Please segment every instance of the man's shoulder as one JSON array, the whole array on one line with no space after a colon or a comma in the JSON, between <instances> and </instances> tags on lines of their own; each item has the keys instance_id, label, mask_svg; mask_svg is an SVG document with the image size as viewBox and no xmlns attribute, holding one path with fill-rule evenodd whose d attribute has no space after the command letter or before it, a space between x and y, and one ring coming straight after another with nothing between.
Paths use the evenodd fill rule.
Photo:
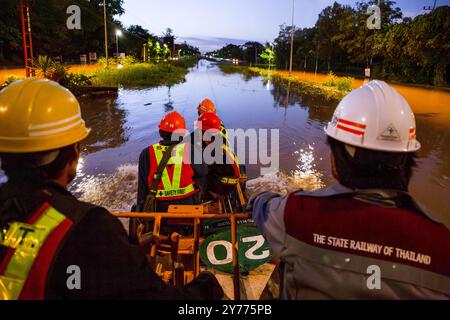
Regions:
<instances>
[{"instance_id":1,"label":"man's shoulder","mask_svg":"<svg viewBox=\"0 0 450 320\"><path fill-rule=\"evenodd\" d=\"M109 214L109 211L106 209L97 205L79 200L73 196L69 193L63 193L52 191L52 193L48 200L49 204L70 219L75 223L78 223L82 220L88 215L91 216L95 214Z\"/></svg>"}]
</instances>

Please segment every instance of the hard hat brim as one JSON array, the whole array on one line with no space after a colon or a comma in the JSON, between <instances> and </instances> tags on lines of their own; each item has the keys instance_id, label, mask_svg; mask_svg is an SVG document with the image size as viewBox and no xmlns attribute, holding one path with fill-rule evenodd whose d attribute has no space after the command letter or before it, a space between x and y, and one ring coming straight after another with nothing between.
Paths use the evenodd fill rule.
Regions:
<instances>
[{"instance_id":1,"label":"hard hat brim","mask_svg":"<svg viewBox=\"0 0 450 320\"><path fill-rule=\"evenodd\" d=\"M61 133L57 139L53 136L45 138L41 137L31 138L9 138L0 137L0 142L1 146L0 153L22 154L48 151L60 149L67 146L81 142L89 136L91 129L80 125L79 130Z\"/></svg>"}]
</instances>

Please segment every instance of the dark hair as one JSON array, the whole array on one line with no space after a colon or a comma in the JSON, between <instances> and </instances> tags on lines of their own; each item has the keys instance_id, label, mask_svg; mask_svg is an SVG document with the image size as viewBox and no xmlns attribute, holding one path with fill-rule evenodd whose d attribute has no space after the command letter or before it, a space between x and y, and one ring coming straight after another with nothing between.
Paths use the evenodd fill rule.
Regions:
<instances>
[{"instance_id":1,"label":"dark hair","mask_svg":"<svg viewBox=\"0 0 450 320\"><path fill-rule=\"evenodd\" d=\"M362 148L355 147L355 153L353 157L349 153L345 146L347 145L328 136L328 143L332 151L335 161L336 171L339 177L336 177L343 186L354 189L369 189L373 188L388 189L407 191L415 163L416 154L412 153L386 152L370 150Z\"/></svg>"},{"instance_id":2,"label":"dark hair","mask_svg":"<svg viewBox=\"0 0 450 320\"><path fill-rule=\"evenodd\" d=\"M177 143L182 141L183 139L184 138L176 134L161 130L159 131L160 137L161 137L163 141L168 142L177 142ZM178 141L172 139L178 138Z\"/></svg>"},{"instance_id":3,"label":"dark hair","mask_svg":"<svg viewBox=\"0 0 450 320\"><path fill-rule=\"evenodd\" d=\"M8 178L8 184L15 184L19 185L25 183L32 186L40 185L52 180L56 179L60 176L62 171L68 163L76 159L76 154L73 145L70 145L59 150L59 153L56 159L51 163L41 167L37 166L37 161L44 153L14 154L0 154L2 171L3 170ZM76 146L79 152L79 143Z\"/></svg>"}]
</instances>

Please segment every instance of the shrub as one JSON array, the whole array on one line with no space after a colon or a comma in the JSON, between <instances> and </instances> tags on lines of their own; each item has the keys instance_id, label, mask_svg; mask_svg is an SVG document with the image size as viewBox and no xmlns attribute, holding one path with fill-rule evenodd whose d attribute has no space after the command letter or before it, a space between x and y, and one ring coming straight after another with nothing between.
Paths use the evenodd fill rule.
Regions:
<instances>
[{"instance_id":1,"label":"shrub","mask_svg":"<svg viewBox=\"0 0 450 320\"><path fill-rule=\"evenodd\" d=\"M14 75L8 75L5 79L5 85L8 85L18 80L24 79L24 77L22 77Z\"/></svg>"},{"instance_id":2,"label":"shrub","mask_svg":"<svg viewBox=\"0 0 450 320\"><path fill-rule=\"evenodd\" d=\"M93 73L94 77L92 80L93 84L97 86L116 86L120 85L127 86L148 86L171 85L179 83L183 81L187 71L186 69L165 64L160 64L156 65L147 63L141 63L122 67L124 68L108 68L110 69L100 68Z\"/></svg>"},{"instance_id":3,"label":"shrub","mask_svg":"<svg viewBox=\"0 0 450 320\"><path fill-rule=\"evenodd\" d=\"M353 86L354 78L350 77L338 77L331 71L328 73L327 80L321 84L325 85L323 86L334 87L341 91L351 91Z\"/></svg>"}]
</instances>

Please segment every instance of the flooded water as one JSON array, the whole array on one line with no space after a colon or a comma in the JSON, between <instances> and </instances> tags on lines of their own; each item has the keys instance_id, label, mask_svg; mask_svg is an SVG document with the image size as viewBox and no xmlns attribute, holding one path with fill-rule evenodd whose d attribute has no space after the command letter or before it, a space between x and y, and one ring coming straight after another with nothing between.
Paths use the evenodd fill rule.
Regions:
<instances>
[{"instance_id":1,"label":"flooded water","mask_svg":"<svg viewBox=\"0 0 450 320\"><path fill-rule=\"evenodd\" d=\"M273 190L284 193L300 188L313 190L334 182L330 169L330 158L323 127L330 120L336 105L318 99L290 94L288 99L286 90L276 83L259 77L249 79L237 74L225 75L215 65L203 60L186 76L186 82L171 88L163 87L152 89L121 89L117 97L82 100L82 113L93 132L85 142L78 177L70 189L84 199L114 210L129 210L135 200L137 185L137 166L139 154L143 149L159 140L157 125L166 112L176 110L185 116L188 124L192 127L197 116L196 107L202 99L209 98L216 102L219 114L227 128L263 128L280 130L280 173L259 177L259 166L249 166L250 187L259 190ZM450 226L450 151L450 119L449 92L401 86L396 86L411 104L417 115L418 138L423 146L411 187L411 192L430 212Z\"/></svg>"}]
</instances>

